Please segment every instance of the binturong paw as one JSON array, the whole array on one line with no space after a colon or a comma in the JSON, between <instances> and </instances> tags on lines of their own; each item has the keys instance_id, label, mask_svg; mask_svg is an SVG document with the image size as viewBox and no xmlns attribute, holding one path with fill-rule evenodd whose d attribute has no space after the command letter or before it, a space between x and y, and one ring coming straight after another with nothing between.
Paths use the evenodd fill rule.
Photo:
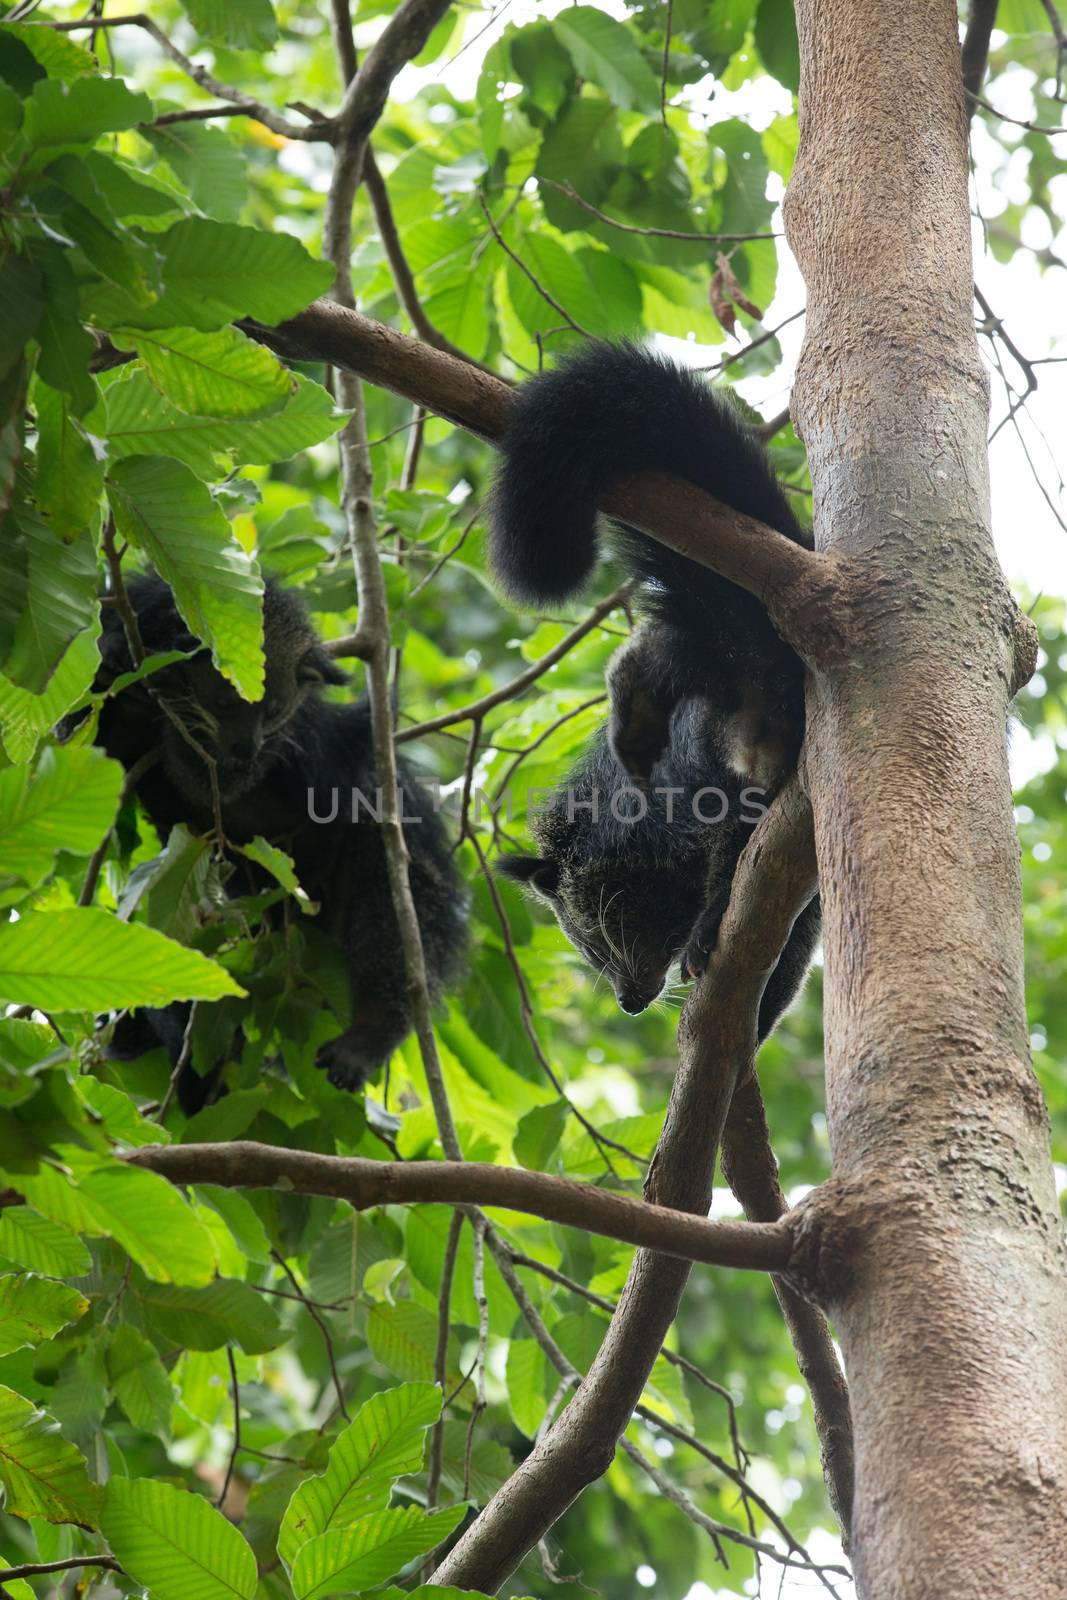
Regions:
<instances>
[{"instance_id":1,"label":"binturong paw","mask_svg":"<svg viewBox=\"0 0 1067 1600\"><path fill-rule=\"evenodd\" d=\"M315 1067L325 1072L330 1083L336 1088L355 1092L362 1088L368 1077L382 1065L381 1060L372 1058L371 1054L350 1034L343 1034L320 1045L315 1058Z\"/></svg>"},{"instance_id":2,"label":"binturong paw","mask_svg":"<svg viewBox=\"0 0 1067 1600\"><path fill-rule=\"evenodd\" d=\"M715 895L701 913L689 934L686 945L680 960L680 977L683 982L698 978L706 971L712 951L716 948L719 928L729 900L728 892Z\"/></svg>"}]
</instances>

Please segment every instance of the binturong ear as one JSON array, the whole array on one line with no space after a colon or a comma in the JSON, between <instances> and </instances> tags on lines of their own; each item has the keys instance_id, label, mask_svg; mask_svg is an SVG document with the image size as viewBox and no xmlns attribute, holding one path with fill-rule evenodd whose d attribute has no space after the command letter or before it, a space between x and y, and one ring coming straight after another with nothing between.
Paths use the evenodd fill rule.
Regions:
<instances>
[{"instance_id":1,"label":"binturong ear","mask_svg":"<svg viewBox=\"0 0 1067 1600\"><path fill-rule=\"evenodd\" d=\"M527 887L548 901L556 901L559 896L560 873L558 864L554 859L523 855L502 857L496 864L495 869L497 873Z\"/></svg>"}]
</instances>

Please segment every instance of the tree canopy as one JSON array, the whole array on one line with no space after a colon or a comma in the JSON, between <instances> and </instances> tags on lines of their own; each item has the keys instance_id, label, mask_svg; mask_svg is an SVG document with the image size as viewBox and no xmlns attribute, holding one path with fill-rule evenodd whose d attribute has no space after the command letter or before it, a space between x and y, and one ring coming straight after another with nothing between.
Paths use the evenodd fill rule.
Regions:
<instances>
[{"instance_id":1,"label":"tree canopy","mask_svg":"<svg viewBox=\"0 0 1067 1600\"><path fill-rule=\"evenodd\" d=\"M69 1570L0 1582L0 1593L279 1600L425 1589L434 1554L506 1481L594 1359L634 1254L629 1244L498 1207L484 1217L432 1202L354 1210L328 1197L198 1182L183 1189L125 1158L140 1146L248 1140L297 1151L410 1162L448 1157L415 1036L363 1097L334 1088L314 1066L315 1050L349 1021L340 957L307 913L272 931L263 913L296 886L291 861L274 845L249 846L278 887L258 897L226 898L213 841L177 827L164 848L93 737L103 693L93 692L104 580L154 565L223 673L249 700L263 693L262 580L270 573L302 591L322 638L342 646L362 621L338 466L352 387L318 361L283 359L263 333L326 295L514 382L588 338L662 338L736 398L805 519L811 482L786 410L801 287L782 249L779 204L797 146L798 47L789 0L496 10L369 0L350 19L341 1L165 0L136 17L107 4L82 17L49 2L17 6L0 25L0 540L0 890L0 1171L0 1560ZM359 385L356 450L369 472L403 744L439 792L471 891L472 948L464 980L436 1016L437 1056L462 1156L640 1194L672 1085L680 985L641 1018L623 1017L545 912L487 870L604 716L604 668L631 623L611 570L567 616L518 616L493 593L484 556L490 445L384 387ZM807 1392L770 1281L763 1275L698 1267L615 1460L508 1583L515 1596L750 1594L753 1574L845 1592ZM1043 657L1017 708L1029 780L1019 789L1032 1039L1059 1162L1067 1162L1067 892L1057 865L1067 844L1067 625L1061 598L1033 599ZM1043 271L1061 272L1064 27L1044 0L1001 0L978 104L982 160L1011 196L985 229L996 260L1030 251ZM760 1074L783 1190L795 1198L828 1174L817 967L800 1002L760 1053ZM105 1048L118 1012L194 1000L181 1063L203 1074L223 1055L225 1093L187 1118L164 1050L121 1064ZM1017 420L1044 368L1011 341L1011 307L978 299L975 311L995 373L994 423ZM363 146L347 284L322 235L355 124ZM1001 89L1029 107L1016 122L997 114Z\"/></svg>"}]
</instances>

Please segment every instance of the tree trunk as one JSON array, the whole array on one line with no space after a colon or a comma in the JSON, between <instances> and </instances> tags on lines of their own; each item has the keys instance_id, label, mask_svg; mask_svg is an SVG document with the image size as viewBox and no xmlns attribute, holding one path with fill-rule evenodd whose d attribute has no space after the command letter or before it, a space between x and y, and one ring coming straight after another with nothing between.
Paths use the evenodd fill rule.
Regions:
<instances>
[{"instance_id":1,"label":"tree trunk","mask_svg":"<svg viewBox=\"0 0 1067 1600\"><path fill-rule=\"evenodd\" d=\"M814 811L825 924L827 1097L834 1179L807 1202L813 1283L837 1325L851 1387L857 1450L852 1551L865 1600L1063 1596L1067 1585L1067 1287L1043 1101L1029 1063L1022 978L1018 862L1006 757L1007 698L1033 667L1033 631L1011 603L991 545L986 462L987 388L974 336L966 139L956 8L949 0L796 0L802 64L800 149L786 204L788 236L808 284L808 324L792 407L812 465L818 545L841 580L831 614L785 602L779 622L811 664L806 776Z\"/></svg>"}]
</instances>

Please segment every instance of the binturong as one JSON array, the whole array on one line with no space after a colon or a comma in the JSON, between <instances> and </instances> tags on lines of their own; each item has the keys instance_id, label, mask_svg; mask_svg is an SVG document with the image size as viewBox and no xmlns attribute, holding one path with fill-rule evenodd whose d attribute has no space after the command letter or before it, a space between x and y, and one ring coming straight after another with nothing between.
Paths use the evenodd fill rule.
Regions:
<instances>
[{"instance_id":1,"label":"binturong","mask_svg":"<svg viewBox=\"0 0 1067 1600\"><path fill-rule=\"evenodd\" d=\"M264 599L265 690L261 700L251 704L222 676L179 612L169 586L156 574L131 578L126 588L147 654L183 650L188 656L107 698L101 712L97 741L129 771L147 756L158 757L136 782L136 797L163 841L179 822L200 834L217 829L216 798L225 842L243 846L259 834L291 854L301 886L320 909L314 923L340 951L347 971L352 1013L350 1027L318 1048L317 1063L337 1086L355 1090L386 1061L412 1028L404 955L393 905L375 802L377 794L369 706L365 697L343 704L324 700L322 690L348 680L315 633L300 595L268 579ZM411 879L432 999L456 981L463 965L468 904L445 828L410 766L401 762L400 785ZM124 626L115 607L105 607L96 690L106 689L133 666ZM175 1049L183 1029L172 1014L144 1013L129 1036ZM246 859L228 851L234 870L227 891L238 893L276 886ZM294 915L297 902L289 901L283 914Z\"/></svg>"},{"instance_id":2,"label":"binturong","mask_svg":"<svg viewBox=\"0 0 1067 1600\"><path fill-rule=\"evenodd\" d=\"M762 447L736 410L696 373L633 344L591 343L553 369L520 386L504 437L492 502L490 560L504 595L525 606L556 606L582 591L596 566L602 537L619 565L638 580L643 626L613 657L608 670L610 717L556 793L530 824L539 853L504 857L496 867L549 902L566 937L611 984L621 1009L637 1014L657 998L676 960L683 980L703 972L716 941L738 859L755 823L797 762L804 732L803 668L798 657L778 636L758 599L630 526L598 520L597 502L622 477L648 468L674 474L801 544L809 545ZM761 1002L758 1037L765 1038L802 983L820 932L817 899L799 916Z\"/></svg>"}]
</instances>

